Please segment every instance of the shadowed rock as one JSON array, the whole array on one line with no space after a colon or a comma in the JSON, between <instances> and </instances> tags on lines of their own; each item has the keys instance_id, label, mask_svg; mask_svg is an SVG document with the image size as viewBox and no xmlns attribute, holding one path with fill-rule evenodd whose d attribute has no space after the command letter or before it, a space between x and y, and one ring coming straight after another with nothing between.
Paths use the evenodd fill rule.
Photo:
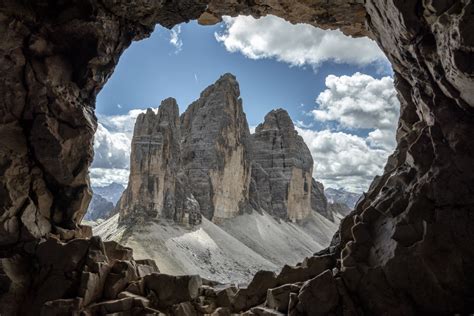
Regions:
<instances>
[{"instance_id":1,"label":"shadowed rock","mask_svg":"<svg viewBox=\"0 0 474 316\"><path fill-rule=\"evenodd\" d=\"M295 129L292 121L287 112L281 108L267 114L263 123L257 126L255 134L252 134L252 153L253 163L252 176L255 183L255 190L259 200L256 204L269 213L277 217L294 221L306 218L311 213L311 194L313 161L310 151Z\"/></svg>"},{"instance_id":2,"label":"shadowed rock","mask_svg":"<svg viewBox=\"0 0 474 316\"><path fill-rule=\"evenodd\" d=\"M277 1L245 2L180 0L161 2L162 1L32 2L5 1L0 4L0 30L3 40L0 46L1 93L0 110L0 199L1 290L0 309L3 313L28 315L70 313L78 309L87 309L78 293L83 272L98 271L109 262L95 239L77 239L83 233L79 226L91 196L87 171L93 156L93 136L96 126L94 103L97 94L110 76L120 56L132 41L150 36L156 22L168 27L200 17L202 23L215 23L224 15L250 14L256 16L275 14L294 23L307 23L325 28L341 28L346 34L359 35L370 34L384 51L392 65L401 108L396 151L389 159L383 175L374 180L368 192L341 226L328 253L340 262L331 277L326 273L316 284L327 291L328 304L324 304L325 310L333 310L335 282L342 304L357 306L360 313L373 315L468 314L474 309L474 273L473 228L474 182L473 77L472 64L474 45L472 34L473 17L471 1L300 1ZM128 312L137 306L127 298L96 302L103 312ZM300 305L305 310L319 312L306 297L290 293L289 314L297 313ZM159 311L146 307L138 312ZM321 293L312 293L319 302ZM73 240L65 243L56 239Z\"/></svg>"}]
</instances>

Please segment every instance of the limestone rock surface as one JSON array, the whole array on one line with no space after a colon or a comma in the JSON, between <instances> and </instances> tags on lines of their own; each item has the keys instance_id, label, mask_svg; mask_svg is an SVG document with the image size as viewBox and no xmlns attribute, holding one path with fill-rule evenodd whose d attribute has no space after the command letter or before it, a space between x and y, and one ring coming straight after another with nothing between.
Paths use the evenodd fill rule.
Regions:
<instances>
[{"instance_id":1,"label":"limestone rock surface","mask_svg":"<svg viewBox=\"0 0 474 316\"><path fill-rule=\"evenodd\" d=\"M313 210L334 221L328 211L323 187L312 179L313 160L310 151L295 129L292 121L287 112L281 109L268 113L264 122L258 126L255 134L251 136L243 108L238 82L233 74L225 74L202 92L199 99L192 103L178 120L178 107L175 100L171 98L164 100L156 114L150 109L144 114L139 115L136 121L132 143L131 166L129 183L117 206L122 221L144 222L144 219L171 219L178 223L199 224L201 215L217 223L254 210L263 211L283 220L299 221L308 217Z\"/></svg>"},{"instance_id":2,"label":"limestone rock surface","mask_svg":"<svg viewBox=\"0 0 474 316\"><path fill-rule=\"evenodd\" d=\"M200 215L196 202L188 186L183 181L181 171L181 160L179 108L175 100L170 98L162 102L156 114L149 108L145 114L139 115L135 124L130 162L130 176L128 185L117 205L122 221L143 221L150 219L166 218L180 223L183 222L191 224L198 223Z\"/></svg>"},{"instance_id":3,"label":"limestone rock surface","mask_svg":"<svg viewBox=\"0 0 474 316\"><path fill-rule=\"evenodd\" d=\"M294 221L305 219L312 210L311 196L313 161L310 151L295 129L292 121L287 112L281 108L267 114L263 123L257 126L255 133L251 135L252 157L252 177L255 184L254 188L257 193L259 201L253 204L259 204L261 208L277 217Z\"/></svg>"},{"instance_id":4,"label":"limestone rock surface","mask_svg":"<svg viewBox=\"0 0 474 316\"><path fill-rule=\"evenodd\" d=\"M236 78L230 74L225 74L201 93L200 98L191 104L181 116L182 152L183 170L194 196L199 203L202 215L215 221L236 216L249 208L250 160L248 144L250 134L246 117L243 111L239 88Z\"/></svg>"}]
</instances>

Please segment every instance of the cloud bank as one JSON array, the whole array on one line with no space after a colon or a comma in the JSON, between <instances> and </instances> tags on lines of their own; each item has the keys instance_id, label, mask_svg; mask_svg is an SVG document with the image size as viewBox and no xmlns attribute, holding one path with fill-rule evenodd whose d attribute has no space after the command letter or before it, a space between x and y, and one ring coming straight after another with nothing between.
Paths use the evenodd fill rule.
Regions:
<instances>
[{"instance_id":1,"label":"cloud bank","mask_svg":"<svg viewBox=\"0 0 474 316\"><path fill-rule=\"evenodd\" d=\"M315 162L314 171L314 177L330 187L342 187L355 192L361 192L367 189L374 176L381 174L387 158L393 151L396 145L395 136L399 113L399 104L393 84L393 79L389 77L377 79L365 74L356 73L351 76L338 76L331 75L326 78L326 90L320 93L316 100L317 107L311 113L314 119L321 122L332 122L338 127L334 130L328 129L317 131L306 129L301 126L296 129L304 139L311 151ZM370 132L363 133L366 129Z\"/></svg>"},{"instance_id":2,"label":"cloud bank","mask_svg":"<svg viewBox=\"0 0 474 316\"><path fill-rule=\"evenodd\" d=\"M215 39L222 43L228 52L239 52L251 59L274 58L279 61L295 66L309 65L316 67L326 61L332 61L338 63L344 63L362 66L373 63L388 64L386 57L374 41L367 38L352 38L337 30L324 30L305 24L292 24L278 17L269 15L258 19L249 16L227 17L223 18L225 28L223 32L215 32Z\"/></svg>"}]
</instances>

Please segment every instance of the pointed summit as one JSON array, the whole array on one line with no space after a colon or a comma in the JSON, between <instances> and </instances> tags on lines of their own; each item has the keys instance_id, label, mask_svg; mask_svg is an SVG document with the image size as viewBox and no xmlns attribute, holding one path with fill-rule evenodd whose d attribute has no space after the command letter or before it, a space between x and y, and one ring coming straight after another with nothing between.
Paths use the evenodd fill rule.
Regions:
<instances>
[{"instance_id":1,"label":"pointed summit","mask_svg":"<svg viewBox=\"0 0 474 316\"><path fill-rule=\"evenodd\" d=\"M233 74L225 74L202 92L200 98L191 104L181 117L182 147L183 166L194 195L199 202L202 214L209 219L218 220L235 216L245 210L248 205L248 188L250 177L250 160L248 146L248 141L250 134L246 117L243 111L238 82Z\"/></svg>"},{"instance_id":2,"label":"pointed summit","mask_svg":"<svg viewBox=\"0 0 474 316\"><path fill-rule=\"evenodd\" d=\"M181 163L179 109L175 99L169 98L162 101L157 113L150 109L138 116L135 125L132 143L129 183L117 206L122 221L131 220L135 222L142 220L165 218L174 220L178 222L184 222L194 223L199 218L199 210L196 202L181 180L179 174Z\"/></svg>"},{"instance_id":3,"label":"pointed summit","mask_svg":"<svg viewBox=\"0 0 474 316\"><path fill-rule=\"evenodd\" d=\"M313 161L311 153L302 138L298 134L290 117L284 109L278 109L270 112L266 115L263 123L257 126L255 134L251 135L253 164L252 171L252 180L255 185L254 191L249 193L253 198L252 205L258 205L264 210L277 217L294 221L305 219L311 213L311 196Z\"/></svg>"},{"instance_id":4,"label":"pointed summit","mask_svg":"<svg viewBox=\"0 0 474 316\"><path fill-rule=\"evenodd\" d=\"M279 108L271 111L265 115L264 122L258 125L256 129L257 133L265 130L269 130L274 129L281 130L296 131L292 120L286 110Z\"/></svg>"}]
</instances>

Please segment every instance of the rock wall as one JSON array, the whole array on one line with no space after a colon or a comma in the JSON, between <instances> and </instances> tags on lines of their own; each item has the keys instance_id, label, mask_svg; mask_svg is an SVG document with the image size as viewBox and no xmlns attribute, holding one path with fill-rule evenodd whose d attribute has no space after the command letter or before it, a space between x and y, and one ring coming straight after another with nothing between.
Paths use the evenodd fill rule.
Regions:
<instances>
[{"instance_id":1,"label":"rock wall","mask_svg":"<svg viewBox=\"0 0 474 316\"><path fill-rule=\"evenodd\" d=\"M474 22L472 1L421 1L343 0L334 2L322 1L256 1L250 2L187 0L160 2L136 1L84 1L27 3L7 0L0 3L0 68L2 73L0 111L0 239L1 269L0 310L13 314L21 307L29 310L22 313L35 315L43 307L52 314L61 310L66 313L86 308L95 302L115 297L114 293L105 295L99 288L93 297L84 301L87 292L79 291L78 274L89 279L88 269L99 269L102 265L85 260L84 252L94 257L101 254L88 246L86 227L78 227L90 198L87 170L92 159L92 140L97 121L93 113L95 97L113 71L120 55L131 42L149 36L156 22L168 27L188 20L200 18L201 23L216 23L223 14L235 15L242 13L256 16L271 13L292 21L330 28L341 28L346 34L369 35L377 41L393 65L401 107L396 151L387 163L384 175L375 180L366 196L342 223L331 247L297 267L284 268L285 274L279 279L265 272L259 273L249 287L242 290L226 289L224 293L235 293L231 302L220 292L204 291L215 298L221 312L230 305L234 311L248 309L263 302L268 293L268 308L287 310L291 314L327 314L402 315L472 313L474 306L473 196L474 178L474 138L473 61L474 39L471 32ZM94 306L109 313L129 310L143 301L139 298L124 297ZM179 294L179 300L153 296L154 281L147 281L147 293L135 292L158 298L158 304L197 299L194 294ZM119 282L130 272L119 263L110 278ZM181 288L200 282L185 279L170 283ZM191 308L189 301L180 303L171 311L182 312ZM252 313L259 314L266 312L264 307L255 307ZM58 280L66 280L66 287L57 288ZM74 264L66 263L60 258L73 258ZM41 284L55 284L45 288Z\"/></svg>"},{"instance_id":2,"label":"rock wall","mask_svg":"<svg viewBox=\"0 0 474 316\"><path fill-rule=\"evenodd\" d=\"M216 223L253 210L264 211L282 220L301 221L307 218L313 210L319 212L331 220L335 220L328 208L324 192L317 187L313 190L313 161L310 151L295 129L292 121L287 112L281 109L266 114L265 122L258 126L254 135L250 135L248 124L242 108L238 83L233 75L225 74L202 92L200 98L189 106L179 119L177 102L171 98L163 101L156 115L150 108L145 114L140 114L136 121L132 143L129 184L117 206L121 222L163 218L173 219L177 222L183 222L183 216L196 218L202 215ZM189 204L192 208L176 209L179 203Z\"/></svg>"},{"instance_id":3,"label":"rock wall","mask_svg":"<svg viewBox=\"0 0 474 316\"><path fill-rule=\"evenodd\" d=\"M470 190L474 183L474 171L471 167L474 156L474 135L472 130L474 102L469 96L474 84L472 64L474 41L466 27L474 24L473 5L471 1L440 1L386 2L370 0L366 3L368 26L392 63L401 105L400 123L397 133L397 149L389 159L383 176L374 181L364 199L358 203L355 214L347 218L341 225L341 274L353 294L364 309L376 314L384 313L413 315L422 313L445 314L474 310L473 286L474 252L466 241L473 237L473 196Z\"/></svg>"},{"instance_id":4,"label":"rock wall","mask_svg":"<svg viewBox=\"0 0 474 316\"><path fill-rule=\"evenodd\" d=\"M277 217L294 221L306 218L311 213L311 194L313 161L310 151L295 129L292 121L287 112L281 108L267 114L263 123L257 126L256 130L251 139L253 168L252 175L255 185L255 193L262 202L256 201L260 208Z\"/></svg>"},{"instance_id":5,"label":"rock wall","mask_svg":"<svg viewBox=\"0 0 474 316\"><path fill-rule=\"evenodd\" d=\"M248 192L250 177L250 159L248 148L249 130L245 114L242 108L239 87L235 77L230 74L225 74L214 84L206 88L201 94L199 99L191 104L181 117L183 170L190 187L200 206L201 213L207 218L216 221L221 219L234 217L248 208Z\"/></svg>"},{"instance_id":6,"label":"rock wall","mask_svg":"<svg viewBox=\"0 0 474 316\"><path fill-rule=\"evenodd\" d=\"M131 147L130 168L130 173L128 185L117 205L121 221L143 221L153 219L164 218L191 224L198 223L200 217L199 206L183 178L181 167L181 139L179 109L175 99L169 98L162 102L156 114L149 108L146 113L138 115L135 125Z\"/></svg>"},{"instance_id":7,"label":"rock wall","mask_svg":"<svg viewBox=\"0 0 474 316\"><path fill-rule=\"evenodd\" d=\"M330 220L334 220L334 216L333 216L332 212L329 211L329 204L327 198L325 194L324 185L321 183L313 179L312 181L311 198L311 205L312 209L321 214L325 217Z\"/></svg>"}]
</instances>

